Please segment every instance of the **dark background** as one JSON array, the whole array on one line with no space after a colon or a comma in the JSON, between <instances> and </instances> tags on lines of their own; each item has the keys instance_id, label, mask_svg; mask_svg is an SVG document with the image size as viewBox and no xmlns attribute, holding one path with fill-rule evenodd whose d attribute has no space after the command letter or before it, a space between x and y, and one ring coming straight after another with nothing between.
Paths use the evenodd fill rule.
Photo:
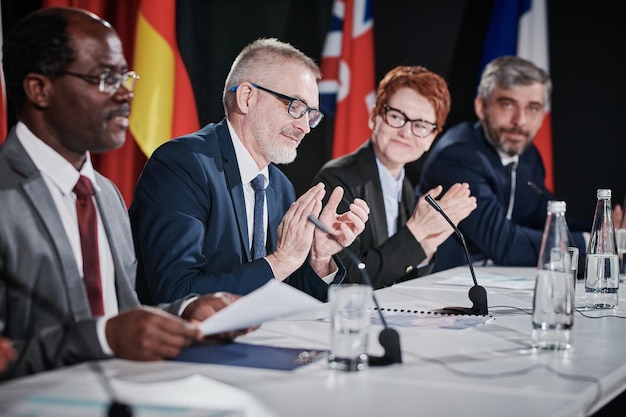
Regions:
<instances>
[{"instance_id":1,"label":"dark background","mask_svg":"<svg viewBox=\"0 0 626 417\"><path fill-rule=\"evenodd\" d=\"M626 29L620 3L610 0L597 0L591 3L548 0L550 67L554 88L552 104L555 189L556 196L567 201L570 214L590 220L593 215L597 188L612 188L614 204L622 203L626 189L626 182L623 174L626 145L621 123L624 119L626 90L621 63L626 42ZM224 80L233 59L243 46L258 37L275 37L291 43L318 61L331 15L332 0L178 0L179 45L192 79L202 125L223 118L221 95ZM448 81L452 97L452 107L447 127L466 119L474 119L473 103L480 56L492 4L492 0L373 0L377 82L390 69L399 64L422 65L442 75ZM302 143L295 163L281 167L292 180L299 195L304 191L319 168L330 157L333 119L328 117ZM41 2L32 0L2 0L3 28L8 29L16 19L41 6ZM408 167L409 177L415 180L419 177L420 160ZM114 7L129 7L137 2L118 0Z\"/></svg>"}]
</instances>

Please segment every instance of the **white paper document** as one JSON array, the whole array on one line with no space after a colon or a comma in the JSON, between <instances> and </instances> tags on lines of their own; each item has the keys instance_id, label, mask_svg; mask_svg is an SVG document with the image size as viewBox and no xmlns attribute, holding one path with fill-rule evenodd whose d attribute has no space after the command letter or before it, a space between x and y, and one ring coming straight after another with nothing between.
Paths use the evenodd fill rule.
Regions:
<instances>
[{"instance_id":1,"label":"white paper document","mask_svg":"<svg viewBox=\"0 0 626 417\"><path fill-rule=\"evenodd\" d=\"M477 275L477 281L479 285L488 288L494 288L516 290L533 290L535 285L535 277L521 277L497 275ZM472 277L468 274L461 274L455 276L437 281L437 284L471 287L473 283Z\"/></svg>"},{"instance_id":2,"label":"white paper document","mask_svg":"<svg viewBox=\"0 0 626 417\"><path fill-rule=\"evenodd\" d=\"M200 324L200 328L205 335L213 334L242 329L260 324L266 321L272 320L289 315L303 312L320 306L324 303L297 289L279 281L272 279L263 286L236 301L208 318Z\"/></svg>"}]
</instances>

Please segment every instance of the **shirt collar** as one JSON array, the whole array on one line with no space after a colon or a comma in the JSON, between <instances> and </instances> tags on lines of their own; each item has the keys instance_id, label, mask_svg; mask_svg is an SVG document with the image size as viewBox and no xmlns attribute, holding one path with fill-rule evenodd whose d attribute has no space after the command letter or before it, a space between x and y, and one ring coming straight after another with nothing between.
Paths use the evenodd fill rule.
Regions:
<instances>
[{"instance_id":1,"label":"shirt collar","mask_svg":"<svg viewBox=\"0 0 626 417\"><path fill-rule=\"evenodd\" d=\"M269 180L269 171L267 166L260 170L258 170L256 163L251 155L239 138L228 119L226 120L227 124L235 152L241 178L242 184L248 184L260 173L264 175L266 187Z\"/></svg>"},{"instance_id":2,"label":"shirt collar","mask_svg":"<svg viewBox=\"0 0 626 417\"><path fill-rule=\"evenodd\" d=\"M403 182L405 176L405 172L404 168L399 172L398 178L394 178L389 171L384 165L375 152L374 153L382 188L383 194L387 195L391 195L396 198L400 201Z\"/></svg>"},{"instance_id":3,"label":"shirt collar","mask_svg":"<svg viewBox=\"0 0 626 417\"><path fill-rule=\"evenodd\" d=\"M519 155L511 156L500 150L496 148L496 150L501 160L502 165L505 166L510 164L511 163L515 163L516 167L519 160Z\"/></svg>"},{"instance_id":4,"label":"shirt collar","mask_svg":"<svg viewBox=\"0 0 626 417\"><path fill-rule=\"evenodd\" d=\"M95 179L95 172L92 165L89 152L86 153L86 159L80 172L76 170L74 166L52 148L39 138L22 122L18 122L16 126L16 132L18 139L37 168L59 188L63 195L69 194L73 189L81 175L88 177L91 181L95 190L99 191L100 189Z\"/></svg>"}]
</instances>

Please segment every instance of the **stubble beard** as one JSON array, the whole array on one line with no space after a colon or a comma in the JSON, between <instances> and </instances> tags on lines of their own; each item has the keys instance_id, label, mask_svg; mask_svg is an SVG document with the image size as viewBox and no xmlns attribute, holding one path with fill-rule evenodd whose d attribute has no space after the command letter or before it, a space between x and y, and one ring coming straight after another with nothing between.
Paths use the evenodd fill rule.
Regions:
<instances>
[{"instance_id":1,"label":"stubble beard","mask_svg":"<svg viewBox=\"0 0 626 417\"><path fill-rule=\"evenodd\" d=\"M484 127L484 130L488 140L499 150L512 157L516 155L521 155L524 151L532 142L532 140L527 141L525 145L518 150L512 148L509 143L503 140L503 135L507 133L513 133L522 134L528 138L530 137L530 132L519 129L494 128L489 117L485 114L483 123Z\"/></svg>"}]
</instances>

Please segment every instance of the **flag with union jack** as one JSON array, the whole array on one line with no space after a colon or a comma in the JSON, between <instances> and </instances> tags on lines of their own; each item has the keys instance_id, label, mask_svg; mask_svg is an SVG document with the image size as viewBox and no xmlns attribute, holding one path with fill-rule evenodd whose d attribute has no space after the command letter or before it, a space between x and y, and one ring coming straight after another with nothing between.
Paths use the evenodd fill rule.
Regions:
<instances>
[{"instance_id":1,"label":"flag with union jack","mask_svg":"<svg viewBox=\"0 0 626 417\"><path fill-rule=\"evenodd\" d=\"M4 75L2 67L2 62L0 59L0 144L4 141L6 136L8 132L7 109L6 100L4 79ZM3 43L2 32L2 14L0 8L0 51L2 48Z\"/></svg>"},{"instance_id":2,"label":"flag with union jack","mask_svg":"<svg viewBox=\"0 0 626 417\"><path fill-rule=\"evenodd\" d=\"M332 22L326 38L321 57L322 78L319 83L321 109L324 113L334 117L333 158L347 154L355 150L368 138L371 132L368 126L368 118L375 99L375 69L372 0L334 0Z\"/></svg>"}]
</instances>

